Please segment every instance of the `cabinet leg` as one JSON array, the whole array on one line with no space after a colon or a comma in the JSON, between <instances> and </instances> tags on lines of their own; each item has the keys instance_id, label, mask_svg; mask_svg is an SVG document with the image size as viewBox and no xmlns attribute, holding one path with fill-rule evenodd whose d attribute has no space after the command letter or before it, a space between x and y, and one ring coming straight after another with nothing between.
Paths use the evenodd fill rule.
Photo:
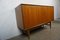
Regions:
<instances>
[{"instance_id":1,"label":"cabinet leg","mask_svg":"<svg viewBox=\"0 0 60 40\"><path fill-rule=\"evenodd\" d=\"M51 21L50 23L50 30L51 28Z\"/></svg>"},{"instance_id":2,"label":"cabinet leg","mask_svg":"<svg viewBox=\"0 0 60 40\"><path fill-rule=\"evenodd\" d=\"M27 32L28 40L30 40L30 31L28 30Z\"/></svg>"}]
</instances>

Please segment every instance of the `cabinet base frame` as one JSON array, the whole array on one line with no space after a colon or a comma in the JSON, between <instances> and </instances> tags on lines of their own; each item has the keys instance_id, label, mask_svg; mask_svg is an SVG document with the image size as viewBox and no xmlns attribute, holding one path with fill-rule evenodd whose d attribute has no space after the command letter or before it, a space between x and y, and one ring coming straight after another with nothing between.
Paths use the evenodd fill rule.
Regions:
<instances>
[{"instance_id":1,"label":"cabinet base frame","mask_svg":"<svg viewBox=\"0 0 60 40\"><path fill-rule=\"evenodd\" d=\"M30 29L28 30L23 30L24 33L27 34L28 40L30 40ZM49 22L49 24L48 23L40 25L41 26L45 27L44 26L44 25L49 25L50 27L51 30L51 22Z\"/></svg>"}]
</instances>

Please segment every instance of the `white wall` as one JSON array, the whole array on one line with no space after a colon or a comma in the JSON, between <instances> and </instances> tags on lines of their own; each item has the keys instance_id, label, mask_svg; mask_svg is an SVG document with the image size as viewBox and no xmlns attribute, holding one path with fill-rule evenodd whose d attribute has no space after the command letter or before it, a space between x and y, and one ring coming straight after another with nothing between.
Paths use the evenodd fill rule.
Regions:
<instances>
[{"instance_id":1,"label":"white wall","mask_svg":"<svg viewBox=\"0 0 60 40\"><path fill-rule=\"evenodd\" d=\"M57 14L56 8L57 10L57 3L56 5L57 2L53 0L18 0L20 1L16 0L0 0L0 39L3 39L1 40L6 39L19 35L20 33L17 27L16 23L15 10L14 8L21 3L27 3L40 5L53 5L55 8L55 19L57 17L56 12Z\"/></svg>"},{"instance_id":2,"label":"white wall","mask_svg":"<svg viewBox=\"0 0 60 40\"><path fill-rule=\"evenodd\" d=\"M58 4L57 2L58 6L57 8L58 10L58 18L60 18L60 0L58 0Z\"/></svg>"},{"instance_id":3,"label":"white wall","mask_svg":"<svg viewBox=\"0 0 60 40\"><path fill-rule=\"evenodd\" d=\"M21 2L26 4L28 3L31 4L43 5L53 5L53 0L25 0Z\"/></svg>"},{"instance_id":4,"label":"white wall","mask_svg":"<svg viewBox=\"0 0 60 40\"><path fill-rule=\"evenodd\" d=\"M0 0L0 40L4 40L18 35L21 34L18 29L16 23L15 11L15 7L20 4L20 1L16 0Z\"/></svg>"},{"instance_id":5,"label":"white wall","mask_svg":"<svg viewBox=\"0 0 60 40\"><path fill-rule=\"evenodd\" d=\"M56 21L58 19L56 18L60 18L58 17L59 13L59 9L58 11L59 7L58 4L59 6L59 0L54 0L54 5L55 9L54 7L55 12L54 10L55 17L54 15Z\"/></svg>"}]
</instances>

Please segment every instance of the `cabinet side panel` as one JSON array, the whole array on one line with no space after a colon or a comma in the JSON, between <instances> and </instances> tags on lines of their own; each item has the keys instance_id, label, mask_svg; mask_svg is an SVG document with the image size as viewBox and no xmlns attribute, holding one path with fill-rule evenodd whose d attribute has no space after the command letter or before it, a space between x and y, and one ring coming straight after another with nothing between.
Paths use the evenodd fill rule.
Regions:
<instances>
[{"instance_id":1,"label":"cabinet side panel","mask_svg":"<svg viewBox=\"0 0 60 40\"><path fill-rule=\"evenodd\" d=\"M23 29L23 21L22 17L21 6L19 4L19 6L15 8L16 13L17 25L19 28Z\"/></svg>"}]
</instances>

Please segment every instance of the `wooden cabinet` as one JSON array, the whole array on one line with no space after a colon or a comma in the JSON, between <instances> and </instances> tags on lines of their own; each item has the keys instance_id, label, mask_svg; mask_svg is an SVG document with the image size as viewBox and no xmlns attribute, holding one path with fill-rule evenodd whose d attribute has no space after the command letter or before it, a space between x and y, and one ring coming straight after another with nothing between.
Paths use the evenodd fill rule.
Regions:
<instances>
[{"instance_id":1,"label":"wooden cabinet","mask_svg":"<svg viewBox=\"0 0 60 40\"><path fill-rule=\"evenodd\" d=\"M29 31L29 30L37 27L38 26L43 25L50 22L50 24L52 20L53 22L54 18L54 7L52 6L48 6L40 5L36 5L26 4L22 4L20 5L17 7L16 7L15 11L16 9L16 15L17 23L18 27L25 31Z\"/></svg>"}]
</instances>

